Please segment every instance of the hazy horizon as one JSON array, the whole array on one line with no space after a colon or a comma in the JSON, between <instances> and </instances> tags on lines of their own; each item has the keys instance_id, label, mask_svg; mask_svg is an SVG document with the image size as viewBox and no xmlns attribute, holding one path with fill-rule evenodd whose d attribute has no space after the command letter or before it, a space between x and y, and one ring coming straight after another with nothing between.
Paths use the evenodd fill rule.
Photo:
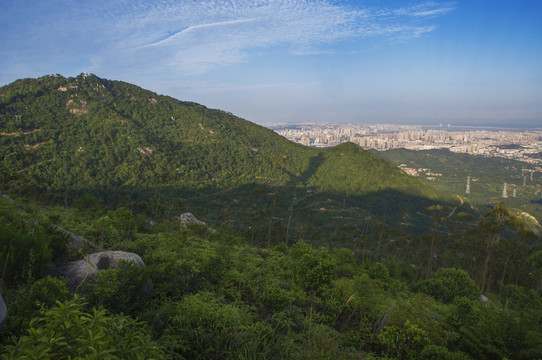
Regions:
<instances>
[{"instance_id":1,"label":"hazy horizon","mask_svg":"<svg viewBox=\"0 0 542 360\"><path fill-rule=\"evenodd\" d=\"M287 123L318 122L344 123L449 124L461 126L535 127L542 123L542 4L538 1L416 1L405 4L401 1L218 1L97 1L85 4L62 0L46 3L34 0L4 4L0 17L2 45L0 49L0 86L18 79L56 73L71 77L85 71L110 79L130 82L158 93L228 111L256 123L282 122Z\"/></svg>"},{"instance_id":2,"label":"hazy horizon","mask_svg":"<svg viewBox=\"0 0 542 360\"><path fill-rule=\"evenodd\" d=\"M505 123L502 125L495 123L477 124L473 122L457 123L444 123L434 122L418 123L412 122L408 123L394 122L327 122L323 121L319 122L271 122L262 122L260 125L273 128L295 126L344 126L353 125L362 126L395 125L399 127L402 126L408 126L428 128L457 129L488 129L492 130L499 129L508 129L516 131L522 130L529 131L538 131L542 130L542 124L538 123L527 124L517 123Z\"/></svg>"}]
</instances>

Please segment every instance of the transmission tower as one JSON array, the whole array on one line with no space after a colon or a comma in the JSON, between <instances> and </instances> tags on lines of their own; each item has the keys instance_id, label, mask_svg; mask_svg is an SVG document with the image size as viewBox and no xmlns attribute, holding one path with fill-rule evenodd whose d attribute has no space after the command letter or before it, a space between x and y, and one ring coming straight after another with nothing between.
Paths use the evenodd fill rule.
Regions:
<instances>
[{"instance_id":1,"label":"transmission tower","mask_svg":"<svg viewBox=\"0 0 542 360\"><path fill-rule=\"evenodd\" d=\"M467 179L466 189L465 192L466 194L470 194L470 176L468 176Z\"/></svg>"},{"instance_id":2,"label":"transmission tower","mask_svg":"<svg viewBox=\"0 0 542 360\"><path fill-rule=\"evenodd\" d=\"M503 198L507 198L508 197L507 192L507 185L508 184L504 183L502 195Z\"/></svg>"}]
</instances>

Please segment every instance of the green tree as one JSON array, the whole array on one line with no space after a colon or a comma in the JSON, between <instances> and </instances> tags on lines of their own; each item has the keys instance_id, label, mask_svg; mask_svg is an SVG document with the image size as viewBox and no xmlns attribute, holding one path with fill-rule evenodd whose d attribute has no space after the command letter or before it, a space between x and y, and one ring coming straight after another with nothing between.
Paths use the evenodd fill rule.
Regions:
<instances>
[{"instance_id":1,"label":"green tree","mask_svg":"<svg viewBox=\"0 0 542 360\"><path fill-rule=\"evenodd\" d=\"M432 296L438 300L447 303L451 302L456 297L466 297L471 300L476 299L479 295L479 289L470 277L464 270L452 268L442 268L433 273L430 279L419 282L415 285L415 289Z\"/></svg>"},{"instance_id":2,"label":"green tree","mask_svg":"<svg viewBox=\"0 0 542 360\"><path fill-rule=\"evenodd\" d=\"M386 326L378 335L378 340L382 346L386 355L395 358L399 360L416 358L427 344L428 345L430 341L425 332L415 324L414 324L407 320L402 326Z\"/></svg>"},{"instance_id":3,"label":"green tree","mask_svg":"<svg viewBox=\"0 0 542 360\"><path fill-rule=\"evenodd\" d=\"M429 248L429 252L427 261L427 265L426 278L429 278L432 270L433 260L436 256L435 250L436 248L439 228L441 223L446 219L442 214L443 209L442 205L432 205L426 209L432 214L433 223L433 227L431 237L431 244Z\"/></svg>"},{"instance_id":4,"label":"green tree","mask_svg":"<svg viewBox=\"0 0 542 360\"><path fill-rule=\"evenodd\" d=\"M503 202L499 202L492 210L485 215L481 222L480 227L484 233L486 238L486 255L480 281L480 291L485 292L489 284L487 283L490 264L493 254L495 245L500 241L507 219L510 215L507 208L505 207Z\"/></svg>"},{"instance_id":5,"label":"green tree","mask_svg":"<svg viewBox=\"0 0 542 360\"><path fill-rule=\"evenodd\" d=\"M373 227L372 234L373 239L376 241L376 248L374 257L374 261L380 261L381 253L382 248L384 244L384 242L387 238L388 232L388 227L385 223L381 222L377 222Z\"/></svg>"},{"instance_id":6,"label":"green tree","mask_svg":"<svg viewBox=\"0 0 542 360\"><path fill-rule=\"evenodd\" d=\"M423 360L469 360L470 358L465 354L461 352L450 352L446 347L434 345L428 345L423 349L418 358L418 359Z\"/></svg>"},{"instance_id":7,"label":"green tree","mask_svg":"<svg viewBox=\"0 0 542 360\"><path fill-rule=\"evenodd\" d=\"M5 222L4 218L0 218L0 288L4 285L11 286L17 283L29 282L46 275L52 260L65 254L66 250L67 237L55 231L49 226L39 226L32 232L27 233L19 230L12 225Z\"/></svg>"},{"instance_id":8,"label":"green tree","mask_svg":"<svg viewBox=\"0 0 542 360\"><path fill-rule=\"evenodd\" d=\"M527 262L531 268L534 275L537 281L536 289L539 294L542 294L542 250L540 250L531 255L527 260Z\"/></svg>"},{"instance_id":9,"label":"green tree","mask_svg":"<svg viewBox=\"0 0 542 360\"><path fill-rule=\"evenodd\" d=\"M320 250L316 250L306 243L298 243L293 246L291 252L295 266L294 270L296 279L306 290L318 290L323 284L329 284L332 280L336 278L337 266L335 259L330 256L329 252Z\"/></svg>"},{"instance_id":10,"label":"green tree","mask_svg":"<svg viewBox=\"0 0 542 360\"><path fill-rule=\"evenodd\" d=\"M9 319L2 330L2 336L7 338L14 335L18 336L23 334L27 330L30 320L40 315L40 313L56 305L56 301L67 301L73 297L69 291L66 282L50 276L47 276L30 284L20 284L15 288L9 289L3 294L6 302L9 308Z\"/></svg>"},{"instance_id":11,"label":"green tree","mask_svg":"<svg viewBox=\"0 0 542 360\"><path fill-rule=\"evenodd\" d=\"M84 310L85 304L82 298L76 298L63 303L58 302L57 306L46 311L44 315L33 319L27 334L14 339L12 343L4 346L2 360L21 359L72 359L76 358L99 359L136 359L149 358L160 359L165 358L158 346L152 341L143 324L125 316L109 316L105 309L100 310L92 309L91 313Z\"/></svg>"}]
</instances>

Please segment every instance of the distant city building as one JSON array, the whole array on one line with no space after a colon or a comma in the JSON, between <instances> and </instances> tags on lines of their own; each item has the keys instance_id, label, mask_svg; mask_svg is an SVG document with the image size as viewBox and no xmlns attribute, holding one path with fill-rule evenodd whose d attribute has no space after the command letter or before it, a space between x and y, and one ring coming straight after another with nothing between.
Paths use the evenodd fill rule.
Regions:
<instances>
[{"instance_id":1,"label":"distant city building","mask_svg":"<svg viewBox=\"0 0 542 360\"><path fill-rule=\"evenodd\" d=\"M418 125L394 125L388 124L362 125L304 124L302 125L285 125L274 127L276 132L290 140L307 146L318 147L327 147L334 146L343 142L350 141L364 148L369 149L387 150L397 148L403 148L415 150L442 149L447 149L454 152L493 157L500 157L518 160L537 165L542 163L542 130L532 131L489 130L461 128L455 129L449 124L431 128ZM532 180L533 170L530 174Z\"/></svg>"}]
</instances>

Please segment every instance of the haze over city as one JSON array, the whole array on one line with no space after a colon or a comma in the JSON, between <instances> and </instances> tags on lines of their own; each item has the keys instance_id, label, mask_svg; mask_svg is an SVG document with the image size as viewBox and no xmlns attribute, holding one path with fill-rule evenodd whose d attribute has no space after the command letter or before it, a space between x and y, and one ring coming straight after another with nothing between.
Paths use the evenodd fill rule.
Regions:
<instances>
[{"instance_id":1,"label":"haze over city","mask_svg":"<svg viewBox=\"0 0 542 360\"><path fill-rule=\"evenodd\" d=\"M288 123L311 122L433 124L520 126L541 126L542 115L542 2L533 0L503 1L282 1L110 1L100 0L90 2L25 0L4 2L0 14L0 86L21 78L57 73L70 77L85 71L116 80L124 80L163 94L225 110L257 123L282 122Z\"/></svg>"},{"instance_id":2,"label":"haze over city","mask_svg":"<svg viewBox=\"0 0 542 360\"><path fill-rule=\"evenodd\" d=\"M539 164L542 153L542 131L489 131L482 129L473 130L466 128L455 129L450 127L441 127L425 128L419 125L397 125L389 124L367 125L325 124L277 125L272 127L277 133L294 142L313 147L331 147L347 141L353 142L364 148L369 149L387 150L397 148L405 148L414 150L447 149L454 152L514 159L534 164Z\"/></svg>"}]
</instances>

